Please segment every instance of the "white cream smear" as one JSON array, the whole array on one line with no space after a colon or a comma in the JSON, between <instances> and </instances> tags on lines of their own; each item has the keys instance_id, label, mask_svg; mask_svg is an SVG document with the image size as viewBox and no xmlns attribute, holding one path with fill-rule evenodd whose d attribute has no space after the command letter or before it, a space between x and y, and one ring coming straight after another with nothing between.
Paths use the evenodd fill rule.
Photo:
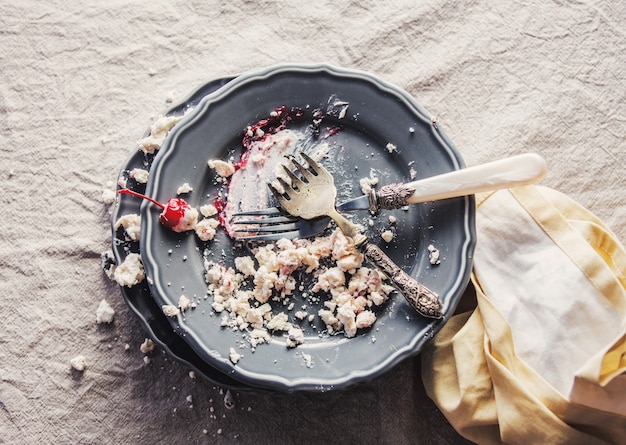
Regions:
<instances>
[{"instance_id":1,"label":"white cream smear","mask_svg":"<svg viewBox=\"0 0 626 445\"><path fill-rule=\"evenodd\" d=\"M258 210L270 206L270 193L267 183L273 181L282 170L281 164L286 163L285 155L294 154L303 136L289 129L284 129L274 134L266 134L261 140L255 141L251 144L245 156L247 156L244 166L234 172L230 179L227 202L224 212L224 226L229 236L236 238L230 222L234 213L242 211Z\"/></svg>"}]
</instances>

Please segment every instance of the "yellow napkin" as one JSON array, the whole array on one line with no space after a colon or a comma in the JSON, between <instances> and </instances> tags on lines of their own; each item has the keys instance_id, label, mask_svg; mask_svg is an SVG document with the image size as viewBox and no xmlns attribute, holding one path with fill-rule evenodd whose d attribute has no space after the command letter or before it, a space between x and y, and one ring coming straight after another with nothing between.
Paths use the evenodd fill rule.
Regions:
<instances>
[{"instance_id":1,"label":"yellow napkin","mask_svg":"<svg viewBox=\"0 0 626 445\"><path fill-rule=\"evenodd\" d=\"M422 353L422 376L428 393L460 434L476 443L565 444L623 443L626 438L626 279L626 253L624 247L601 221L565 195L545 187L527 186L477 196L477 244L472 282L476 290L477 307L472 311L453 316Z\"/></svg>"}]
</instances>

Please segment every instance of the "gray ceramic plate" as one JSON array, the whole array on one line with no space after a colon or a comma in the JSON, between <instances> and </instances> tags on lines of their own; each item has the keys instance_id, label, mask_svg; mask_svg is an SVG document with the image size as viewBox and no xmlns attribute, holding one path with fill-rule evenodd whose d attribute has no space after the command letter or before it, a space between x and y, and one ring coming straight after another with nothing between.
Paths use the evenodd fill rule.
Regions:
<instances>
[{"instance_id":1,"label":"gray ceramic plate","mask_svg":"<svg viewBox=\"0 0 626 445\"><path fill-rule=\"evenodd\" d=\"M353 215L354 221L364 223L372 240L378 244L406 271L440 295L444 308L445 320L428 320L413 312L401 295L395 294L377 312L378 319L373 327L348 340L343 334L327 335L321 320L300 322L290 312L290 321L302 325L306 342L294 349L288 349L284 336L274 335L270 343L258 346L254 352L245 346L243 333L221 327L220 316L212 311L204 277L203 252L206 248L213 260L232 265L236 255L248 254L247 247L234 243L222 231L209 243L203 243L192 233L177 234L163 227L158 221L159 209L146 202L141 206L142 222L141 251L152 294L158 305L177 305L181 293L199 302L198 307L170 320L172 326L203 360L226 375L249 386L280 391L324 391L348 386L381 374L405 358L415 355L452 313L469 280L475 239L473 196L417 205L392 212L397 219L395 240L387 245L379 237L380 232L389 227L388 212L378 215L371 226L367 224L368 214ZM463 168L461 156L422 108L407 93L368 74L321 65L309 66L287 65L242 75L214 93L205 97L191 113L173 129L155 158L146 194L162 202L174 197L179 186L187 181L195 190L185 198L191 206L199 207L225 191L206 164L208 159L238 158L242 150L243 128L267 117L277 106L301 110L301 116L288 124L296 131L310 126L314 109L326 110L330 101L345 101L350 105L344 118L327 115L323 122L324 128L340 129L326 132L331 150L323 162L335 175L341 199L359 196L358 180L374 169L382 183L401 182ZM320 307L297 292L294 298L296 305L307 305L307 312L315 314ZM428 253L430 243L441 250L442 262L436 266L430 265ZM229 348L234 348L244 356L236 365L229 360ZM389 152L386 147L390 142L398 151Z\"/></svg>"}]
</instances>

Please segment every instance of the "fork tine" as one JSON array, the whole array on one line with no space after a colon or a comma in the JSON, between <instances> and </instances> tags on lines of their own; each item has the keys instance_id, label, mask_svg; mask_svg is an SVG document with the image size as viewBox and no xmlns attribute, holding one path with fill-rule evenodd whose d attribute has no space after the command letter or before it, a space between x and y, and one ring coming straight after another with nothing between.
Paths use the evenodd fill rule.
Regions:
<instances>
[{"instance_id":1,"label":"fork tine","mask_svg":"<svg viewBox=\"0 0 626 445\"><path fill-rule=\"evenodd\" d=\"M273 224L278 224L289 223L293 222L298 221L298 218L293 217L289 216L268 216L260 218L252 219L236 219L232 220L232 225L250 225Z\"/></svg>"},{"instance_id":2,"label":"fork tine","mask_svg":"<svg viewBox=\"0 0 626 445\"><path fill-rule=\"evenodd\" d=\"M291 181L291 188L298 189L305 183L293 173L286 165L282 164L282 166L284 170L289 177ZM285 182L280 180L282 179L280 177L276 179L282 182L281 183L284 187Z\"/></svg>"},{"instance_id":3,"label":"fork tine","mask_svg":"<svg viewBox=\"0 0 626 445\"><path fill-rule=\"evenodd\" d=\"M309 169L314 171L316 175L320 173L321 167L317 162L305 153L303 152L299 152L302 157L307 163L309 167Z\"/></svg>"},{"instance_id":4,"label":"fork tine","mask_svg":"<svg viewBox=\"0 0 626 445\"><path fill-rule=\"evenodd\" d=\"M285 181L283 178L279 177L275 179L281 184L281 185L285 191L285 194L288 194L288 191L291 190L298 190L298 187L293 184L294 183L291 184ZM303 182L301 181L297 180L301 183Z\"/></svg>"},{"instance_id":5,"label":"fork tine","mask_svg":"<svg viewBox=\"0 0 626 445\"><path fill-rule=\"evenodd\" d=\"M295 230L298 231L298 224L295 222L288 222L290 223L277 224L273 224L262 226L249 227L245 227L235 228L233 232L244 233L275 232L287 232Z\"/></svg>"},{"instance_id":6,"label":"fork tine","mask_svg":"<svg viewBox=\"0 0 626 445\"><path fill-rule=\"evenodd\" d=\"M235 240L240 241L277 241L281 239L295 239L300 237L299 230L289 232L271 233L267 233L256 235L240 237L236 237Z\"/></svg>"},{"instance_id":7,"label":"fork tine","mask_svg":"<svg viewBox=\"0 0 626 445\"><path fill-rule=\"evenodd\" d=\"M273 195L280 205L286 200L289 199L284 195L277 190L272 184L268 182L267 185Z\"/></svg>"},{"instance_id":8,"label":"fork tine","mask_svg":"<svg viewBox=\"0 0 626 445\"><path fill-rule=\"evenodd\" d=\"M293 157L293 156L289 156L289 158L294 165L306 181L306 182L310 182L310 181L316 174L314 175L310 170L306 168Z\"/></svg>"},{"instance_id":9,"label":"fork tine","mask_svg":"<svg viewBox=\"0 0 626 445\"><path fill-rule=\"evenodd\" d=\"M241 211L233 214L232 217L247 216L267 216L283 214L283 212L277 207L270 207L265 209L246 211ZM285 216L288 217L290 216Z\"/></svg>"}]
</instances>

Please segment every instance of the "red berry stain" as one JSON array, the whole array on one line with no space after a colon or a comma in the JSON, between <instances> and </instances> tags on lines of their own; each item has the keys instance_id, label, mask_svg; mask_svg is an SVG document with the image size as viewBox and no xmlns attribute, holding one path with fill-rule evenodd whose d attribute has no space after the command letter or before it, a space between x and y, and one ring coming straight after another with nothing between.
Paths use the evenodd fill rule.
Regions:
<instances>
[{"instance_id":1,"label":"red berry stain","mask_svg":"<svg viewBox=\"0 0 626 445\"><path fill-rule=\"evenodd\" d=\"M213 205L216 209L218 213L218 219L219 223L223 226L225 226L225 221L224 210L226 207L227 203L223 198L217 197L213 200Z\"/></svg>"},{"instance_id":2,"label":"red berry stain","mask_svg":"<svg viewBox=\"0 0 626 445\"><path fill-rule=\"evenodd\" d=\"M288 109L284 105L274 109L268 118L262 119L244 129L244 136L242 142L243 145L246 150L243 154L240 163L244 162L240 168L244 166L247 161L247 157L245 156L252 143L256 141L263 140L269 135L277 133L286 127L288 123L292 120L292 116ZM295 111L296 116L301 115L301 112Z\"/></svg>"}]
</instances>

